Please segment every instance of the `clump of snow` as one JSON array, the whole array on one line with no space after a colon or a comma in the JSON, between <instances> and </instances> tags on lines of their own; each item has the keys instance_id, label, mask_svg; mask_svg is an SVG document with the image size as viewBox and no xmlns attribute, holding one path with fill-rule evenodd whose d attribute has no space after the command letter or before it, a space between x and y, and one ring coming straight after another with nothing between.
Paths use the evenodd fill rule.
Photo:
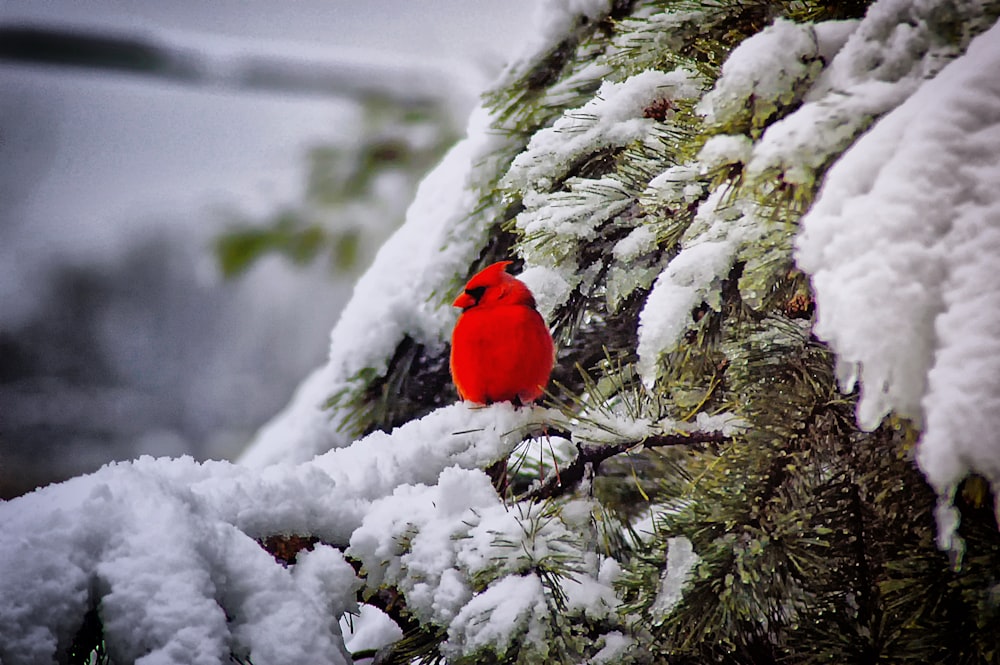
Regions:
<instances>
[{"instance_id":1,"label":"clump of snow","mask_svg":"<svg viewBox=\"0 0 1000 665\"><path fill-rule=\"evenodd\" d=\"M817 44L817 50L820 57L825 63L829 64L843 47L861 22L857 19L833 20L812 24Z\"/></svg>"},{"instance_id":2,"label":"clump of snow","mask_svg":"<svg viewBox=\"0 0 1000 665\"><path fill-rule=\"evenodd\" d=\"M744 420L731 413L723 412L711 415L705 412L701 412L696 415L694 424L698 431L709 432L717 431L728 437L736 436L741 432L745 431L748 425Z\"/></svg>"},{"instance_id":3,"label":"clump of snow","mask_svg":"<svg viewBox=\"0 0 1000 665\"><path fill-rule=\"evenodd\" d=\"M660 617L664 617L681 601L684 587L688 580L693 569L701 559L694 551L692 543L686 537L670 537L667 542L667 564L661 577L659 590L651 608L652 613Z\"/></svg>"},{"instance_id":4,"label":"clump of snow","mask_svg":"<svg viewBox=\"0 0 1000 665\"><path fill-rule=\"evenodd\" d=\"M722 67L722 74L713 90L703 96L697 107L709 123L721 125L750 121L759 126L779 108L788 105L804 93L806 87L823 67L815 32L812 26L779 18L770 26L743 41L731 54Z\"/></svg>"},{"instance_id":5,"label":"clump of snow","mask_svg":"<svg viewBox=\"0 0 1000 665\"><path fill-rule=\"evenodd\" d=\"M116 662L215 663L229 663L229 650L251 651L260 662L311 662L341 665L351 662L343 650L334 612L353 605L353 573L337 554L321 552L297 575L278 565L251 537L216 516L202 500L197 478L218 472L221 478L237 469L222 463L198 465L189 458L152 460L148 458L134 464L118 464L0 505L0 519L10 537L0 543L0 661L12 665L51 662L68 647L87 608L99 601L108 652ZM318 577L327 577L335 585L347 582L335 592Z\"/></svg>"},{"instance_id":6,"label":"clump of snow","mask_svg":"<svg viewBox=\"0 0 1000 665\"><path fill-rule=\"evenodd\" d=\"M684 164L671 167L655 177L648 183L647 188L641 199L645 207L654 207L660 204L682 207L702 199L707 187L701 178L702 174L701 164Z\"/></svg>"},{"instance_id":7,"label":"clump of snow","mask_svg":"<svg viewBox=\"0 0 1000 665\"><path fill-rule=\"evenodd\" d=\"M594 570L599 559L596 554L588 553L585 557L588 561L591 574L579 575L567 578L561 586L565 594L566 611L576 615L584 615L593 620L613 619L620 602L613 588L614 581L621 575L620 565L613 559L605 557L598 570Z\"/></svg>"},{"instance_id":8,"label":"clump of snow","mask_svg":"<svg viewBox=\"0 0 1000 665\"><path fill-rule=\"evenodd\" d=\"M370 605L361 605L357 616L345 617L341 621L341 630L344 635L346 648L352 653L372 649L379 649L399 640L403 637L403 633L399 626L386 614L381 610Z\"/></svg>"},{"instance_id":9,"label":"clump of snow","mask_svg":"<svg viewBox=\"0 0 1000 665\"><path fill-rule=\"evenodd\" d=\"M817 299L816 334L837 351L839 375L846 390L860 380L859 423L873 429L890 410L922 424L924 432L918 448L918 462L932 484L947 501L956 483L969 471L979 472L1000 489L1000 450L995 433L1000 430L1000 293L995 276L1000 250L1000 110L1000 82L993 74L1000 66L1000 26L976 38L965 55L954 61L858 141L831 169L820 196L803 221L795 259L812 277ZM955 524L940 524L942 543L949 543Z\"/></svg>"},{"instance_id":10,"label":"clump of snow","mask_svg":"<svg viewBox=\"0 0 1000 665\"><path fill-rule=\"evenodd\" d=\"M564 272L548 267L535 265L526 269L517 277L528 286L535 298L538 311L546 321L550 321L557 306L566 300L576 284L567 281Z\"/></svg>"},{"instance_id":11,"label":"clump of snow","mask_svg":"<svg viewBox=\"0 0 1000 665\"><path fill-rule=\"evenodd\" d=\"M498 504L497 497L488 477L481 471L468 471L453 468L444 470L435 486L405 486L374 505L359 528L352 534L349 555L363 564L367 583L374 591L383 585L394 586L405 594L408 608L418 620L447 624L473 595L465 576L454 573L457 555L450 542L469 537L470 526L467 522L478 523L480 514Z\"/></svg>"},{"instance_id":12,"label":"clump of snow","mask_svg":"<svg viewBox=\"0 0 1000 665\"><path fill-rule=\"evenodd\" d=\"M635 642L634 638L629 637L618 631L612 631L601 638L605 644L602 647L590 660L586 661L586 665L614 665L621 662L628 650Z\"/></svg>"},{"instance_id":13,"label":"clump of snow","mask_svg":"<svg viewBox=\"0 0 1000 665\"><path fill-rule=\"evenodd\" d=\"M624 301L638 289L646 288L656 279L663 267L663 259L657 256L658 240L655 224L640 224L632 229L627 236L616 243L612 250L613 261L608 269L605 281L606 296L609 312L616 312Z\"/></svg>"},{"instance_id":14,"label":"clump of snow","mask_svg":"<svg viewBox=\"0 0 1000 665\"><path fill-rule=\"evenodd\" d=\"M720 306L721 281L728 275L740 248L762 231L752 212L752 205L728 206L723 203L725 191L717 188L700 207L694 222L682 238L680 252L672 258L656 280L640 314L637 350L638 356L637 369L645 385L651 389L659 378L661 357L674 349L684 334L695 322L691 311L703 301L716 309Z\"/></svg>"},{"instance_id":15,"label":"clump of snow","mask_svg":"<svg viewBox=\"0 0 1000 665\"><path fill-rule=\"evenodd\" d=\"M518 409L506 402L488 407L471 406L466 403L458 403L437 410L420 419L410 421L389 433L377 431L348 447L331 451L315 460L313 466L328 474L343 487L351 488L355 497L385 497L401 484L433 484L442 469L455 465L465 468L477 468L507 456L520 441L529 425L553 418L549 410L536 407ZM403 440L407 445L398 445Z\"/></svg>"},{"instance_id":16,"label":"clump of snow","mask_svg":"<svg viewBox=\"0 0 1000 665\"><path fill-rule=\"evenodd\" d=\"M684 70L677 70L669 73L646 71L621 82L606 81L595 96L581 108L567 111L550 127L540 130L533 135L526 150L516 157L500 185L505 188L525 192L552 190L554 181L560 180L575 164L580 157L601 148L623 147L635 141L655 141L655 135L652 131L655 121L644 116L644 110L656 101L694 98L701 92L695 75Z\"/></svg>"},{"instance_id":17,"label":"clump of snow","mask_svg":"<svg viewBox=\"0 0 1000 665\"><path fill-rule=\"evenodd\" d=\"M648 253L656 248L657 242L655 231L649 226L637 226L626 237L616 243L612 251L614 258L619 261L625 262L630 261L642 254Z\"/></svg>"},{"instance_id":18,"label":"clump of snow","mask_svg":"<svg viewBox=\"0 0 1000 665\"><path fill-rule=\"evenodd\" d=\"M752 142L750 138L744 135L715 135L708 140L699 152L697 159L703 169L707 171L734 164L744 164L749 161L752 151Z\"/></svg>"},{"instance_id":19,"label":"clump of snow","mask_svg":"<svg viewBox=\"0 0 1000 665\"><path fill-rule=\"evenodd\" d=\"M448 627L448 638L441 649L444 656L457 657L469 654L485 646L494 647L501 655L508 649L514 636L523 634L526 642L541 646L547 634L546 628L541 618L547 615L545 592L540 579L534 574L506 576L498 580L464 606Z\"/></svg>"},{"instance_id":20,"label":"clump of snow","mask_svg":"<svg viewBox=\"0 0 1000 665\"><path fill-rule=\"evenodd\" d=\"M587 554L567 523L574 520L572 508L558 518L540 504L506 506L500 501L488 476L478 469L444 468L435 486L404 486L374 504L352 536L348 555L362 563L369 589L390 585L404 593L408 609L419 621L451 626L444 652L466 653L488 643L503 651L512 633L527 625L528 639L542 627L547 605L537 605L537 595L545 596L535 571L550 565L550 561L569 562L577 574L559 581L568 612L606 620L619 604L612 586L620 568L602 563L595 554ZM513 599L490 588L475 594L474 580L498 578L521 580L514 584L525 597ZM488 610L513 623L501 630L500 618L490 618L484 625L480 616ZM590 521L589 505L584 505L585 521ZM506 589L502 580L495 584Z\"/></svg>"}]
</instances>

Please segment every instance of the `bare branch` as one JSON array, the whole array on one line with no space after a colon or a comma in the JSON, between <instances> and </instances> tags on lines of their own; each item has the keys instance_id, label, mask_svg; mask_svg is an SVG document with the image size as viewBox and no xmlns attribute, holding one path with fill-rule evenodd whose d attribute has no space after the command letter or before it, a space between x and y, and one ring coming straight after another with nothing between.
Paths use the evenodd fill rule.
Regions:
<instances>
[{"instance_id":1,"label":"bare branch","mask_svg":"<svg viewBox=\"0 0 1000 665\"><path fill-rule=\"evenodd\" d=\"M562 495L575 487L582 480L588 463L597 466L605 460L638 447L653 448L672 446L682 446L707 443L720 443L728 441L730 437L718 431L706 432L697 432L658 435L639 440L624 441L614 444L601 444L577 443L578 454L569 464L561 468L559 473L552 472L538 486L518 497L518 501L540 501ZM569 438L569 433L558 432L559 435Z\"/></svg>"}]
</instances>

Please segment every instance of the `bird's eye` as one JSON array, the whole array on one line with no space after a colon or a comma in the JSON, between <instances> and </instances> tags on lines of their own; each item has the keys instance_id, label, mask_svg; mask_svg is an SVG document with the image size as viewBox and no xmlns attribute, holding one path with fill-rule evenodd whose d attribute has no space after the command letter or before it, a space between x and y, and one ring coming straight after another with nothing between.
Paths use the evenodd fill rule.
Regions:
<instances>
[{"instance_id":1,"label":"bird's eye","mask_svg":"<svg viewBox=\"0 0 1000 665\"><path fill-rule=\"evenodd\" d=\"M478 302L483 295L486 289L483 285L478 287L468 288L464 292Z\"/></svg>"}]
</instances>

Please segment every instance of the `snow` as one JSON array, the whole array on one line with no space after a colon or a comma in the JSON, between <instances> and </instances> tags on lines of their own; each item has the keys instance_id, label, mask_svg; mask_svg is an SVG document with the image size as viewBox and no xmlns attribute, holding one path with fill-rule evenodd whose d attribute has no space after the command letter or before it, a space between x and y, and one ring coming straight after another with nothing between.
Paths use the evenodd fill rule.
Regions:
<instances>
[{"instance_id":1,"label":"snow","mask_svg":"<svg viewBox=\"0 0 1000 665\"><path fill-rule=\"evenodd\" d=\"M509 68L508 77L512 79L526 73L534 63L543 58L578 28L585 21L595 21L610 13L612 4L610 0L546 0L537 4L532 20L533 29L525 41L521 55Z\"/></svg>"},{"instance_id":2,"label":"snow","mask_svg":"<svg viewBox=\"0 0 1000 665\"><path fill-rule=\"evenodd\" d=\"M823 63L819 55L818 43L813 27L779 18L771 25L740 43L722 66L722 75L714 88L701 99L697 107L710 124L724 125L741 122L747 112L758 127L781 106L789 105L822 69Z\"/></svg>"},{"instance_id":3,"label":"snow","mask_svg":"<svg viewBox=\"0 0 1000 665\"><path fill-rule=\"evenodd\" d=\"M580 575L567 579L563 585L566 596L566 608L568 612L580 615L584 615L593 620L613 619L620 602L612 585L621 573L620 565L613 559L605 558L599 568L599 575ZM595 554L590 553L585 557L590 560L590 568L594 568L598 558Z\"/></svg>"},{"instance_id":4,"label":"snow","mask_svg":"<svg viewBox=\"0 0 1000 665\"><path fill-rule=\"evenodd\" d=\"M830 22L815 26L819 54L830 63L803 97L803 105L792 114L770 125L754 149L754 155L747 168L747 178L773 182L777 176L793 184L811 185L826 167L877 119L900 104L962 50L963 38L950 43L940 36L951 32L947 25L963 25L967 31L984 20L983 6L977 2L941 4L933 1L883 0L873 4L860 22Z\"/></svg>"},{"instance_id":5,"label":"snow","mask_svg":"<svg viewBox=\"0 0 1000 665\"><path fill-rule=\"evenodd\" d=\"M563 272L553 268L535 265L527 268L517 277L528 286L535 298L537 308L544 320L550 321L555 310L569 295L572 291L574 284L569 282Z\"/></svg>"},{"instance_id":6,"label":"snow","mask_svg":"<svg viewBox=\"0 0 1000 665\"><path fill-rule=\"evenodd\" d=\"M616 243L612 251L614 261L608 270L605 287L609 312L616 312L625 299L637 290L652 283L661 272L661 261L653 260L658 243L655 228L651 225L642 225L634 227L626 237Z\"/></svg>"},{"instance_id":7,"label":"snow","mask_svg":"<svg viewBox=\"0 0 1000 665\"><path fill-rule=\"evenodd\" d=\"M69 643L90 603L100 600L108 644L116 661L131 662L143 655L157 663L226 663L230 648L252 652L255 663L348 663L337 623L346 611L355 611L355 592L361 584L341 552L320 544L291 569L278 565L253 539L272 534L313 534L363 560L372 585L382 576L406 574L414 590L418 581L429 586L408 599L412 611L442 618L458 613L472 594L450 568L460 558L474 572L495 564L490 548L500 534L519 543L525 532L518 514L506 511L480 467L509 454L531 423L548 416L546 410L497 405L484 409L456 403L387 434L380 432L301 465L273 465L259 471L230 463L147 457L108 466L96 473L46 488L0 506L0 521L11 536L0 542L0 660L7 664L48 662ZM529 551L539 558L560 550L545 538L566 539L567 532L556 519L537 534ZM529 561L520 547L507 549L509 571L524 571ZM414 538L406 553L393 536L405 532ZM468 539L451 541L454 526L467 530ZM441 580L433 590L427 580Z\"/></svg>"},{"instance_id":8,"label":"snow","mask_svg":"<svg viewBox=\"0 0 1000 665\"><path fill-rule=\"evenodd\" d=\"M223 664L231 649L260 663L303 662L350 663L339 623L347 612L357 612L356 592L391 585L404 593L408 610L420 620L450 628L445 653L468 653L485 645L502 652L522 629L525 640L544 640L551 600L538 571L565 565L573 574L556 580L570 616L611 619L619 601L612 586L622 571L617 562L587 552L577 535L590 520L590 502L571 503L564 518L544 504L504 504L481 468L509 455L540 423L557 421L558 412L503 404L482 408L458 402L387 433L378 432L301 464L274 464L260 470L228 463L145 457L49 487L0 506L0 521L12 536L0 544L0 661L9 664L49 662L68 645L86 608L99 601L109 650L121 662ZM279 566L255 539L276 534L310 534L322 540L291 567ZM363 583L345 556L362 565ZM385 639L389 630L384 623L372 639Z\"/></svg>"},{"instance_id":9,"label":"snow","mask_svg":"<svg viewBox=\"0 0 1000 665\"><path fill-rule=\"evenodd\" d=\"M588 665L613 665L622 661L628 649L634 642L633 638L629 637L618 631L613 631L603 636L604 646L588 661Z\"/></svg>"},{"instance_id":10,"label":"snow","mask_svg":"<svg viewBox=\"0 0 1000 665\"><path fill-rule=\"evenodd\" d=\"M638 445L645 439L698 432L713 432L718 431L730 435L745 426L744 422L730 413L721 413L711 416L707 414L698 414L694 423L665 418L655 421L637 416L615 403L602 403L591 409L585 409L578 415L579 420L572 425L574 443L615 445L623 443L634 443Z\"/></svg>"},{"instance_id":11,"label":"snow","mask_svg":"<svg viewBox=\"0 0 1000 665\"><path fill-rule=\"evenodd\" d=\"M551 190L554 181L558 182L583 154L590 154L595 148L624 146L634 141L652 141L654 120L643 117L643 111L654 102L665 99L686 99L696 96L700 91L694 74L681 70L668 73L647 70L622 82L605 81L593 98L580 108L566 111L551 127L540 130L533 135L526 150L516 157L501 183L502 187L530 192Z\"/></svg>"},{"instance_id":12,"label":"snow","mask_svg":"<svg viewBox=\"0 0 1000 665\"><path fill-rule=\"evenodd\" d=\"M500 503L487 476L480 470L444 470L437 486L398 493L374 506L364 524L353 534L348 554L361 561L369 574L365 581L372 590L384 583L405 592L409 609L418 619L450 626L464 612L475 612L485 601L474 593L469 581L483 577L525 574L548 557L564 552L559 545L571 535L559 520L549 520L535 532L531 527L542 509L537 506L511 510ZM397 559L391 556L403 538L408 541L408 551ZM470 627L464 630L466 638L473 634ZM477 639L494 639L485 635Z\"/></svg>"},{"instance_id":13,"label":"snow","mask_svg":"<svg viewBox=\"0 0 1000 665\"><path fill-rule=\"evenodd\" d=\"M245 534L206 511L197 491L187 484L209 470L186 458L175 460L146 458L133 464L114 464L96 473L38 491L13 502L0 504L0 519L9 533L38 534L35 538L9 538L0 545L0 585L5 602L0 611L0 660L7 664L48 662L68 646L89 603L100 600L106 640L113 659L119 662L178 663L227 663L230 641L254 652L256 662L349 663L335 641L337 634L326 586L308 582L317 575L343 582L346 563L336 554L319 555L299 576L299 582ZM215 463L215 470L232 469L231 465ZM162 467L170 471L159 477L153 472ZM338 594L353 587L344 584Z\"/></svg>"},{"instance_id":14,"label":"snow","mask_svg":"<svg viewBox=\"0 0 1000 665\"><path fill-rule=\"evenodd\" d=\"M947 504L957 482L969 471L979 472L1000 488L1000 446L995 435L1000 427L1000 294L995 276L1000 250L1000 156L1000 84L992 74L1000 65L1000 26L975 39L966 54L951 63L863 137L831 169L818 200L803 219L795 260L812 276L817 302L816 334L837 351L839 375L845 390L860 382L859 424L874 429L890 411L911 419L924 428L917 455L921 468ZM940 535L942 544L950 543L956 523L944 505Z\"/></svg>"},{"instance_id":15,"label":"snow","mask_svg":"<svg viewBox=\"0 0 1000 665\"><path fill-rule=\"evenodd\" d=\"M703 172L710 172L725 166L748 163L752 153L752 142L749 137L742 135L731 135L721 134L709 138L699 152L697 159Z\"/></svg>"},{"instance_id":16,"label":"snow","mask_svg":"<svg viewBox=\"0 0 1000 665\"><path fill-rule=\"evenodd\" d=\"M853 19L851 20L832 20L811 25L816 40L818 56L826 63L830 63L846 43L861 21Z\"/></svg>"},{"instance_id":17,"label":"snow","mask_svg":"<svg viewBox=\"0 0 1000 665\"><path fill-rule=\"evenodd\" d=\"M354 653L369 649L379 649L402 638L404 633L395 622L381 610L370 605L361 605L358 616L344 617L341 621L341 629L345 637L345 645L350 652Z\"/></svg>"},{"instance_id":18,"label":"snow","mask_svg":"<svg viewBox=\"0 0 1000 665\"><path fill-rule=\"evenodd\" d=\"M640 226L635 228L624 238L617 243L612 251L614 258L622 262L631 261L640 255L654 250L656 246L656 238L655 233L649 226Z\"/></svg>"},{"instance_id":19,"label":"snow","mask_svg":"<svg viewBox=\"0 0 1000 665\"><path fill-rule=\"evenodd\" d=\"M704 194L706 187L699 179L702 170L700 164L694 165L683 164L671 167L655 177L651 179L643 195L644 205L651 206L660 201L669 203L671 202L686 205L700 199Z\"/></svg>"},{"instance_id":20,"label":"snow","mask_svg":"<svg viewBox=\"0 0 1000 665\"><path fill-rule=\"evenodd\" d=\"M385 584L399 588L407 596L409 609L419 620L447 624L472 596L464 574L459 578L456 568L462 562L464 571L476 572L484 565L483 557L477 554L480 545L488 549L493 541L474 530L494 510L504 511L488 478L482 471L450 468L443 471L436 486L402 487L390 496L376 503L351 538L349 554L362 563L367 574L366 582L373 591ZM397 559L400 542L408 541L408 552ZM455 551L452 541L461 541L460 549Z\"/></svg>"},{"instance_id":21,"label":"snow","mask_svg":"<svg viewBox=\"0 0 1000 665\"><path fill-rule=\"evenodd\" d=\"M701 559L694 551L692 543L686 537L670 537L667 542L667 564L660 581L660 587L651 609L653 613L661 617L665 616L681 601L684 586L687 582L693 569Z\"/></svg>"},{"instance_id":22,"label":"snow","mask_svg":"<svg viewBox=\"0 0 1000 665\"><path fill-rule=\"evenodd\" d=\"M736 201L736 208L724 202L726 191L721 188L716 190L700 206L694 222L682 238L680 251L657 278L640 314L637 350L638 356L637 369L645 385L651 389L658 379L663 355L675 349L685 333L695 322L691 314L692 310L705 300L712 308L718 309L722 280L727 276L741 246L761 233L761 225L754 217L752 204Z\"/></svg>"},{"instance_id":23,"label":"snow","mask_svg":"<svg viewBox=\"0 0 1000 665\"><path fill-rule=\"evenodd\" d=\"M504 576L477 596L462 609L448 627L448 638L442 648L442 653L449 657L458 657L472 653L477 649L487 645L492 646L500 653L504 653L510 646L513 635L525 632L528 640L538 646L544 638L545 628L538 618L547 614L543 585L535 574Z\"/></svg>"},{"instance_id":24,"label":"snow","mask_svg":"<svg viewBox=\"0 0 1000 665\"><path fill-rule=\"evenodd\" d=\"M490 116L481 109L474 114L467 137L422 185L404 226L381 250L332 333L329 363L309 377L287 410L266 427L242 464L142 457L0 505L0 598L0 660L7 665L54 662L70 643L84 612L99 602L111 656L121 662L217 664L247 654L257 663L349 663L342 626L346 613L368 615L349 645L382 644L396 634L385 616L357 606L357 595L393 586L417 620L447 631L441 654L450 659L474 657L481 648L501 657L518 644L546 650L556 598L566 621L607 621L591 663L617 663L633 643L615 627L621 563L591 551L591 500L538 504L504 503L483 468L524 446L531 459L566 455L574 443L617 443L692 431L738 432L746 425L732 414L698 415L694 422L635 418L611 402L579 415L571 441L539 437L538 424L565 422L562 413L538 407L449 405L388 432L377 431L354 442L338 430L341 416L321 409L327 397L364 387L365 377L386 372L388 359L405 336L440 351L454 320L446 290L464 275L488 233L489 211L474 215L481 186L500 172L491 155L514 144L489 132ZM819 310L815 332L834 348L845 389L860 380L859 420L873 428L892 410L925 426L918 461L941 496L942 543L948 545L957 526L947 500L961 476L974 469L1000 487L1000 448L991 436L1000 426L1000 292L993 274L1000 249L1000 84L990 75L1000 64L1000 26L976 40L969 51L917 90L909 73L929 71L934 50L913 49L922 26L899 27L897 67L861 69L877 27L897 36L887 17L900 16L900 3L880 1L863 22L800 27L782 20L737 50L705 107L711 122L727 122L738 112L732 95L758 95L763 104L805 99L803 107L780 122L789 130L822 110L835 78L854 71L856 100L870 116L890 112L834 165L797 241L796 260L813 277ZM743 250L769 231L753 200L707 189L712 169L778 156L813 173L800 145L769 130L756 142L743 135L716 135L691 163L667 168L642 194L643 206L697 205L697 211L665 257L639 318L638 371L646 386L656 386L661 358L678 346L699 303L719 308L721 283ZM647 72L604 87L594 103L564 115L528 145L506 176L505 186L524 190L526 207L517 224L526 232L553 233L568 254L619 210L586 216L588 188L622 186L609 178L552 183L581 152L575 137L595 131L609 147L657 143L655 126L641 111L665 93L698 94L691 74ZM599 268L556 264L527 248L525 277L548 314ZM662 617L674 610L700 558L688 538L671 537L653 611ZM255 539L276 534L312 534L322 540L289 568L277 563ZM658 227L634 224L612 250L621 264L643 257L657 239ZM603 3L551 3L569 16L603 11ZM836 140L855 137L863 123L849 127Z\"/></svg>"}]
</instances>

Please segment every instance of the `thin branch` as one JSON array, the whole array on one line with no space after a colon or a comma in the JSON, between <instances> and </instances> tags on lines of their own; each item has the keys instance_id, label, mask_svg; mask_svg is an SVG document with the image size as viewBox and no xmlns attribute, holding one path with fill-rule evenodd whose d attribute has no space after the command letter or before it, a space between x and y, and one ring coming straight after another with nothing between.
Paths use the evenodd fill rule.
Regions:
<instances>
[{"instance_id":1,"label":"thin branch","mask_svg":"<svg viewBox=\"0 0 1000 665\"><path fill-rule=\"evenodd\" d=\"M640 440L633 440L612 444L599 444L577 443L578 454L571 463L564 467L559 474L550 473L540 485L518 497L518 501L540 501L559 496L574 488L583 479L588 463L596 467L605 460L638 447L653 448L672 446L682 446L706 443L722 443L730 440L730 437L718 431L656 435ZM557 432L548 432L568 438L570 433Z\"/></svg>"}]
</instances>

